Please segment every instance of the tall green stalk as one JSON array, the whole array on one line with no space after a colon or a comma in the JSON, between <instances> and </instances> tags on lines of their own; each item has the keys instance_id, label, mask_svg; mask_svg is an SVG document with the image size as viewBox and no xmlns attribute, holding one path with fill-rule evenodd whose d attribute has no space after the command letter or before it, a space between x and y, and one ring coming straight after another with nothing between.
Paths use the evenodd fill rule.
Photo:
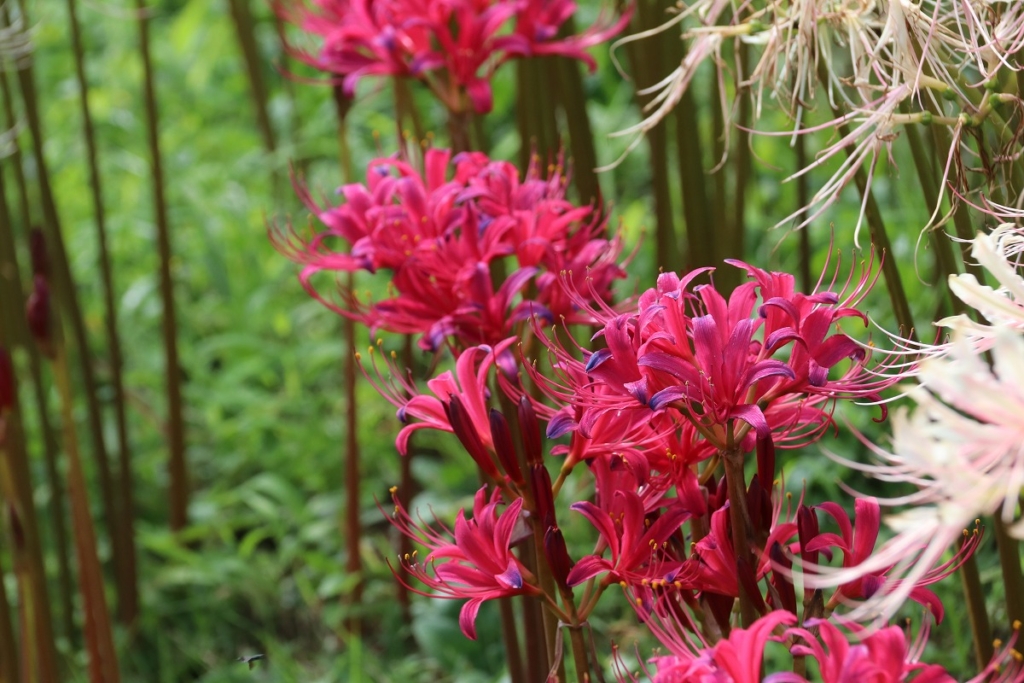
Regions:
<instances>
[{"instance_id":1,"label":"tall green stalk","mask_svg":"<svg viewBox=\"0 0 1024 683\"><path fill-rule=\"evenodd\" d=\"M0 561L0 683L17 683L19 668L19 656L14 634L11 604L7 597L6 589L3 578L5 574L3 563ZM0 503L4 497L0 495Z\"/></svg>"},{"instance_id":2,"label":"tall green stalk","mask_svg":"<svg viewBox=\"0 0 1024 683\"><path fill-rule=\"evenodd\" d=\"M660 122L646 134L649 151L649 171L655 211L655 235L656 267L675 271L678 261L677 237L669 183L670 177L668 169L668 119ZM633 42L629 46L629 53L637 76L638 88L648 87L660 79L664 71L663 46L662 35L657 35L642 41ZM641 32L655 28L661 21L662 2L658 0L638 0L634 31ZM654 96L646 96L641 99L641 106L650 101Z\"/></svg>"},{"instance_id":3,"label":"tall green stalk","mask_svg":"<svg viewBox=\"0 0 1024 683\"><path fill-rule=\"evenodd\" d=\"M126 401L122 373L123 366L112 270L108 246L101 177L98 161L97 147L89 100L81 32L77 14L76 0L67 0L69 17L85 143L89 170L90 188L95 218L105 314L105 323L118 438L117 506L119 513L116 525L110 532L118 538L120 549L115 555L119 620L128 626L134 623L138 615L139 601L134 530L134 510L131 455L126 414Z\"/></svg>"},{"instance_id":4,"label":"tall green stalk","mask_svg":"<svg viewBox=\"0 0 1024 683\"><path fill-rule=\"evenodd\" d=\"M169 452L168 472L170 481L169 500L170 528L177 532L187 525L189 490L180 366L177 344L177 332L171 263L172 252L165 194L165 184L159 140L159 117L151 55L149 29L150 13L143 0L135 0L139 38L139 52L143 67L144 106L147 125L147 143L150 157L153 198L159 260L160 293L163 310L162 331L165 360L165 388L167 397Z\"/></svg>"},{"instance_id":5,"label":"tall green stalk","mask_svg":"<svg viewBox=\"0 0 1024 683\"><path fill-rule=\"evenodd\" d=\"M584 88L582 65L576 60L562 57L557 59L557 91L560 95L560 106L564 110L569 136L569 141L572 160L572 177L582 204L593 202L600 204L602 200L599 180L595 170L598 164L592 128L586 107L587 98ZM570 35L576 33L573 20L570 16L560 31Z\"/></svg>"}]
</instances>

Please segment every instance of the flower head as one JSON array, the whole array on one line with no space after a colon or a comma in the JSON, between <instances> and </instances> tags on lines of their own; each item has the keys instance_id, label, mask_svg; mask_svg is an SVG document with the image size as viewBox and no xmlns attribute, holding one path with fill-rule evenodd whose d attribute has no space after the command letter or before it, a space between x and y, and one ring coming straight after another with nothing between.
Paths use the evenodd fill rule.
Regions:
<instances>
[{"instance_id":1,"label":"flower head","mask_svg":"<svg viewBox=\"0 0 1024 683\"><path fill-rule=\"evenodd\" d=\"M540 591L533 583L532 575L513 553L511 548L523 503L520 497L499 513L500 502L495 495L488 497L484 486L477 493L474 500L473 518L467 520L464 509L458 512L453 531L443 527L439 532L420 522L413 520L394 494L395 510L391 522L404 534L430 550L421 562L413 554L402 559L403 568L434 592L428 593L412 589L424 595L454 599L468 599L460 613L460 627L467 638L476 639L475 621L480 607L485 600L516 595L536 595Z\"/></svg>"},{"instance_id":2,"label":"flower head","mask_svg":"<svg viewBox=\"0 0 1024 683\"><path fill-rule=\"evenodd\" d=\"M452 155L446 150L427 150L422 171L398 159L378 159L369 164L366 183L340 188L346 203L321 208L304 190L301 195L325 228L306 240L292 231L277 231L272 235L281 251L303 266L301 281L312 295L338 312L378 329L421 336L421 346L432 351L449 342L457 349L478 344L496 344L508 337L515 325L531 317L577 323L588 319L575 301L563 293L559 273L589 271L596 285L588 289L590 298L608 298L613 281L625 276L616 260L622 248L618 238L605 238L605 219L595 207L577 207L565 199L565 179L556 168L544 178L535 163L522 178L511 163L492 161L480 153ZM313 279L321 272L391 272L389 297L377 302L364 301L351 289L341 288L341 302L321 293ZM351 247L341 252L333 245L339 240Z\"/></svg>"},{"instance_id":3,"label":"flower head","mask_svg":"<svg viewBox=\"0 0 1024 683\"><path fill-rule=\"evenodd\" d=\"M585 50L618 34L629 21L629 11L614 21L604 18L579 35L559 37L560 29L576 10L573 0L428 0L422 3L408 0L314 0L277 0L278 13L305 32L321 39L319 52L294 51L307 63L320 70L339 75L347 93L351 95L361 77L386 75L417 78L427 84L451 111L462 111L464 94L477 112L488 113L492 105L490 79L497 67L509 59L538 55L559 55L582 60L594 69L594 63Z\"/></svg>"}]
</instances>

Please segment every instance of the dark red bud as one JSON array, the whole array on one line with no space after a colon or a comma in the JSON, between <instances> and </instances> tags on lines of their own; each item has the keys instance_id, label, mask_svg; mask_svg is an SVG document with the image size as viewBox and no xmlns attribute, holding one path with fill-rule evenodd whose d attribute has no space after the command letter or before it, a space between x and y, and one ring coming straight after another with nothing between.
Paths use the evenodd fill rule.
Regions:
<instances>
[{"instance_id":1,"label":"dark red bud","mask_svg":"<svg viewBox=\"0 0 1024 683\"><path fill-rule=\"evenodd\" d=\"M502 413L492 408L489 414L492 441L501 466L514 483L520 486L524 484L524 480L507 421Z\"/></svg>"},{"instance_id":2,"label":"dark red bud","mask_svg":"<svg viewBox=\"0 0 1024 683\"><path fill-rule=\"evenodd\" d=\"M520 400L518 408L520 427L522 433L525 453L527 462L531 465L543 464L543 454L540 429L534 409L528 397L524 396Z\"/></svg>"},{"instance_id":3,"label":"dark red bud","mask_svg":"<svg viewBox=\"0 0 1024 683\"><path fill-rule=\"evenodd\" d=\"M562 532L556 527L549 527L545 533L544 542L544 552L553 576L560 589L568 591L567 578L572 567L573 563L568 553L565 541Z\"/></svg>"},{"instance_id":4,"label":"dark red bud","mask_svg":"<svg viewBox=\"0 0 1024 683\"><path fill-rule=\"evenodd\" d=\"M794 586L789 578L779 571L773 570L771 584L774 588L781 604L777 606L796 614L796 598ZM791 569L792 563L783 550L782 545L777 542L772 545L769 555L773 564L786 569Z\"/></svg>"},{"instance_id":5,"label":"dark red bud","mask_svg":"<svg viewBox=\"0 0 1024 683\"><path fill-rule=\"evenodd\" d=\"M501 481L501 476L481 440L472 423L468 418L464 407L458 396L450 395L448 403L444 404L446 414L453 431L468 453L477 464L485 475L497 481Z\"/></svg>"},{"instance_id":6,"label":"dark red bud","mask_svg":"<svg viewBox=\"0 0 1024 683\"><path fill-rule=\"evenodd\" d=\"M28 298L26 305L26 314L27 324L30 332L42 349L48 349L51 341L52 322L51 317L51 300L49 287L45 278L40 275L36 275L33 281L33 289Z\"/></svg>"},{"instance_id":7,"label":"dark red bud","mask_svg":"<svg viewBox=\"0 0 1024 683\"><path fill-rule=\"evenodd\" d=\"M797 512L797 523L798 535L801 547L801 558L805 563L816 564L818 560L818 551L810 552L806 550L806 545L819 535L819 528L817 516L810 508L805 505L800 505Z\"/></svg>"},{"instance_id":8,"label":"dark red bud","mask_svg":"<svg viewBox=\"0 0 1024 683\"><path fill-rule=\"evenodd\" d=\"M741 557L737 559L737 578L741 589L745 592L759 614L763 615L767 613L768 609L757 583L751 563L745 558Z\"/></svg>"},{"instance_id":9,"label":"dark red bud","mask_svg":"<svg viewBox=\"0 0 1024 683\"><path fill-rule=\"evenodd\" d=\"M530 482L536 509L538 523L544 528L556 526L554 504L551 477L544 465L537 465L530 468Z\"/></svg>"},{"instance_id":10,"label":"dark red bud","mask_svg":"<svg viewBox=\"0 0 1024 683\"><path fill-rule=\"evenodd\" d=\"M7 509L10 529L14 550L19 553L25 551L25 540L24 529L17 511L13 505L9 504Z\"/></svg>"},{"instance_id":11,"label":"dark red bud","mask_svg":"<svg viewBox=\"0 0 1024 683\"><path fill-rule=\"evenodd\" d=\"M776 462L774 442L770 434L766 437L757 439L756 446L757 476L758 475L761 485L767 493L771 492L774 483Z\"/></svg>"},{"instance_id":12,"label":"dark red bud","mask_svg":"<svg viewBox=\"0 0 1024 683\"><path fill-rule=\"evenodd\" d=\"M15 391L14 370L12 360L10 355L6 348L0 347L0 416L14 407Z\"/></svg>"},{"instance_id":13,"label":"dark red bud","mask_svg":"<svg viewBox=\"0 0 1024 683\"><path fill-rule=\"evenodd\" d=\"M30 231L29 240L30 258L33 275L45 277L49 276L49 262L45 236L43 232L40 228L36 227Z\"/></svg>"}]
</instances>

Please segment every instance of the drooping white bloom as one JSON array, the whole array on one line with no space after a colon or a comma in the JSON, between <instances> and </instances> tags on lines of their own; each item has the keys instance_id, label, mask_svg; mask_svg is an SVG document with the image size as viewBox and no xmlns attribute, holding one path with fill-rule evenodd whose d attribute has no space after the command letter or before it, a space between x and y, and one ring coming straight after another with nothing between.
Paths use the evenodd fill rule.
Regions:
<instances>
[{"instance_id":1,"label":"drooping white bloom","mask_svg":"<svg viewBox=\"0 0 1024 683\"><path fill-rule=\"evenodd\" d=\"M859 566L843 569L813 568L806 584L817 587L835 586L895 564L888 582L878 592L846 616L856 620L874 619L880 625L892 617L917 583L980 516L999 514L1016 537L1024 537L1024 525L1016 517L1017 500L1024 489L1024 339L1016 329L994 326L986 342L992 361L991 367L966 330L955 328L954 337L943 355L922 360L916 376L921 385L908 392L917 405L911 410L902 407L894 416L892 450L875 449L882 463L875 465L853 465L884 481L910 483L918 488L915 493L881 502L895 505L914 504L913 508L885 519L895 536Z\"/></svg>"}]
</instances>

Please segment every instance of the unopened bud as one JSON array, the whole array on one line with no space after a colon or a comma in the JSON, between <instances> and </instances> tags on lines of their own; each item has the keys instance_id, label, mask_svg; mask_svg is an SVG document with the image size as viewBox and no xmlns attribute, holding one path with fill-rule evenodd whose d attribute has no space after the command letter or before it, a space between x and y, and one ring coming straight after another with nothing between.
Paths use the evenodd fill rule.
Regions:
<instances>
[{"instance_id":1,"label":"unopened bud","mask_svg":"<svg viewBox=\"0 0 1024 683\"><path fill-rule=\"evenodd\" d=\"M26 320L30 332L43 352L49 356L51 347L52 335L51 302L49 286L45 278L41 275L36 275L33 281L33 288L26 303Z\"/></svg>"},{"instance_id":2,"label":"unopened bud","mask_svg":"<svg viewBox=\"0 0 1024 683\"><path fill-rule=\"evenodd\" d=\"M572 561L568 553L565 541L562 532L556 527L549 527L545 533L544 542L544 549L545 555L555 581L561 589L568 589L567 578L573 565Z\"/></svg>"},{"instance_id":3,"label":"unopened bud","mask_svg":"<svg viewBox=\"0 0 1024 683\"><path fill-rule=\"evenodd\" d=\"M466 410L458 396L453 394L444 406L447 417L454 433L484 474L497 481L501 479L500 475L473 424L466 414Z\"/></svg>"},{"instance_id":4,"label":"unopened bud","mask_svg":"<svg viewBox=\"0 0 1024 683\"><path fill-rule=\"evenodd\" d=\"M43 232L38 226L31 230L29 237L29 245L32 274L36 276L48 277L50 273L48 255L45 236Z\"/></svg>"},{"instance_id":5,"label":"unopened bud","mask_svg":"<svg viewBox=\"0 0 1024 683\"><path fill-rule=\"evenodd\" d=\"M532 466L530 472L530 482L536 508L537 518L542 528L556 526L551 476L543 465Z\"/></svg>"},{"instance_id":6,"label":"unopened bud","mask_svg":"<svg viewBox=\"0 0 1024 683\"><path fill-rule=\"evenodd\" d=\"M526 459L531 466L543 464L543 454L540 429L533 406L528 397L524 396L519 400L518 413Z\"/></svg>"},{"instance_id":7,"label":"unopened bud","mask_svg":"<svg viewBox=\"0 0 1024 683\"><path fill-rule=\"evenodd\" d=\"M508 425L503 414L493 408L490 412L490 423L492 440L500 465L511 480L520 486L524 484L523 476L514 447Z\"/></svg>"},{"instance_id":8,"label":"unopened bud","mask_svg":"<svg viewBox=\"0 0 1024 683\"><path fill-rule=\"evenodd\" d=\"M12 360L10 355L6 348L0 347L0 416L12 409L14 405L15 391L14 370Z\"/></svg>"}]
</instances>

